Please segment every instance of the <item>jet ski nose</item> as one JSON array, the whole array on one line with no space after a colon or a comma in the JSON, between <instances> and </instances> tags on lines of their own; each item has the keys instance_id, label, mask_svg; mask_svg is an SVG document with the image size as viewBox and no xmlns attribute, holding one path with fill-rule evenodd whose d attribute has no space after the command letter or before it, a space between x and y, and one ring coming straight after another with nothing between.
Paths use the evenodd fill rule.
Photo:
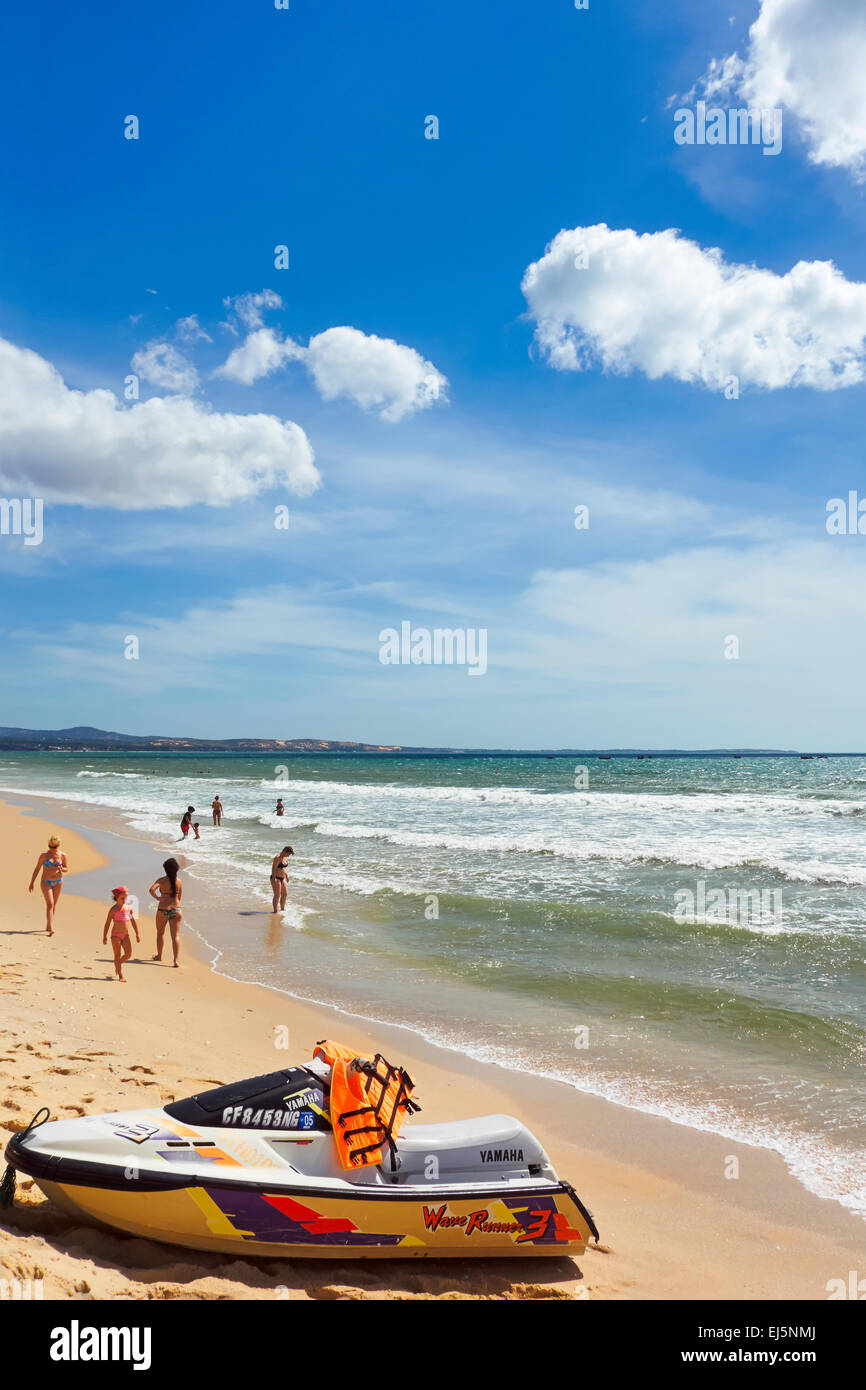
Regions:
<instances>
[{"instance_id":1,"label":"jet ski nose","mask_svg":"<svg viewBox=\"0 0 866 1390\"><path fill-rule=\"evenodd\" d=\"M141 1112L46 1121L21 1131L12 1137L6 1148L6 1159L15 1169L34 1177L51 1176L61 1163L64 1169L79 1162L124 1165L134 1164L136 1155L142 1155L142 1142L160 1133L161 1125L153 1119L162 1112Z\"/></svg>"},{"instance_id":2,"label":"jet ski nose","mask_svg":"<svg viewBox=\"0 0 866 1390\"><path fill-rule=\"evenodd\" d=\"M30 1154L64 1153L80 1151L91 1148L93 1143L93 1132L92 1123L83 1118L48 1121L29 1131L23 1131L14 1137L17 1149L25 1151Z\"/></svg>"}]
</instances>

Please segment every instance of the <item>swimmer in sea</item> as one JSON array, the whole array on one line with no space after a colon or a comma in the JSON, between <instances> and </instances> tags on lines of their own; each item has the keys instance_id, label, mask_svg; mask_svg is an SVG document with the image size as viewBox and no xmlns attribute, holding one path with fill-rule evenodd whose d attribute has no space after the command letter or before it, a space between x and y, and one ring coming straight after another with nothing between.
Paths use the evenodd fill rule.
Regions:
<instances>
[{"instance_id":1,"label":"swimmer in sea","mask_svg":"<svg viewBox=\"0 0 866 1390\"><path fill-rule=\"evenodd\" d=\"M60 851L60 838L54 835L49 838L48 849L39 856L31 878L28 891L33 892L36 877L42 870L42 876L40 885L46 904L46 933L50 936L54 935L54 918L62 888L62 877L69 870L66 855Z\"/></svg>"},{"instance_id":2,"label":"swimmer in sea","mask_svg":"<svg viewBox=\"0 0 866 1390\"><path fill-rule=\"evenodd\" d=\"M137 943L141 941L137 922L131 907L127 906L128 890L124 885L112 890L113 904L109 909L104 926L103 937L103 945L107 943L110 928L116 976L119 982L126 982L122 965L132 957L132 947L129 931L129 922L134 928Z\"/></svg>"},{"instance_id":3,"label":"swimmer in sea","mask_svg":"<svg viewBox=\"0 0 866 1390\"><path fill-rule=\"evenodd\" d=\"M149 891L151 896L159 900L156 914L157 952L151 959L161 962L164 942L165 929L167 924L171 934L174 962L174 968L178 968L179 952L179 929L182 919L182 913L180 908L183 886L179 879L179 864L173 857L164 861L165 876L158 879L151 885Z\"/></svg>"},{"instance_id":4,"label":"swimmer in sea","mask_svg":"<svg viewBox=\"0 0 866 1390\"><path fill-rule=\"evenodd\" d=\"M284 806L282 798L278 798L275 810L275 814L278 816L282 816L284 813Z\"/></svg>"},{"instance_id":5,"label":"swimmer in sea","mask_svg":"<svg viewBox=\"0 0 866 1390\"><path fill-rule=\"evenodd\" d=\"M271 874L271 884L273 895L273 912L282 911L286 907L288 878L286 871L289 856L293 855L295 850L290 846L286 846L273 858Z\"/></svg>"}]
</instances>

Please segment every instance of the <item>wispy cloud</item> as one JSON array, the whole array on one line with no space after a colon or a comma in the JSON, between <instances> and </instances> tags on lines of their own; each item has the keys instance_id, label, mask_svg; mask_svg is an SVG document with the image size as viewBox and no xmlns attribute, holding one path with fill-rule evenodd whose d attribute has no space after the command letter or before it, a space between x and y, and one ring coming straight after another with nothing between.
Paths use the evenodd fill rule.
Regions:
<instances>
[{"instance_id":1,"label":"wispy cloud","mask_svg":"<svg viewBox=\"0 0 866 1390\"><path fill-rule=\"evenodd\" d=\"M134 354L131 363L133 371L146 381L162 390L183 395L191 395L198 385L199 377L196 368L174 345L163 340L153 340Z\"/></svg>"}]
</instances>

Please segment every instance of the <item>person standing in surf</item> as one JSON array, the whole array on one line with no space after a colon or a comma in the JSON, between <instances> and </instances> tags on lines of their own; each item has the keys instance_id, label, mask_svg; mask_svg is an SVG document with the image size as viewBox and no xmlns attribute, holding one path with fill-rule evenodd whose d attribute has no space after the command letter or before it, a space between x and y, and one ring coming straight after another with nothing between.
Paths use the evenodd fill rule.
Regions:
<instances>
[{"instance_id":1,"label":"person standing in surf","mask_svg":"<svg viewBox=\"0 0 866 1390\"><path fill-rule=\"evenodd\" d=\"M187 839L192 822L192 816L196 810L193 806L189 806L183 816L180 825L182 839Z\"/></svg>"},{"instance_id":2,"label":"person standing in surf","mask_svg":"<svg viewBox=\"0 0 866 1390\"><path fill-rule=\"evenodd\" d=\"M179 929L182 921L181 902L183 886L179 878L179 863L173 858L169 858L164 863L165 876L158 879L150 886L149 892L151 896L158 900L156 916L157 950L152 959L161 962L166 924L171 932L174 968L178 968L179 956Z\"/></svg>"},{"instance_id":3,"label":"person standing in surf","mask_svg":"<svg viewBox=\"0 0 866 1390\"><path fill-rule=\"evenodd\" d=\"M62 876L69 871L66 855L60 851L60 839L54 835L49 838L48 849L39 856L31 878L28 891L33 892L36 878L41 869L42 876L40 885L46 905L46 933L50 936L54 935L54 918L62 888Z\"/></svg>"},{"instance_id":4,"label":"person standing in surf","mask_svg":"<svg viewBox=\"0 0 866 1390\"><path fill-rule=\"evenodd\" d=\"M223 807L218 793L212 802L213 824L218 827L220 826L223 813Z\"/></svg>"},{"instance_id":5,"label":"person standing in surf","mask_svg":"<svg viewBox=\"0 0 866 1390\"><path fill-rule=\"evenodd\" d=\"M291 846L285 846L273 859L270 879L273 896L273 912L284 911L286 904L288 879L286 871L289 857L295 853Z\"/></svg>"}]
</instances>

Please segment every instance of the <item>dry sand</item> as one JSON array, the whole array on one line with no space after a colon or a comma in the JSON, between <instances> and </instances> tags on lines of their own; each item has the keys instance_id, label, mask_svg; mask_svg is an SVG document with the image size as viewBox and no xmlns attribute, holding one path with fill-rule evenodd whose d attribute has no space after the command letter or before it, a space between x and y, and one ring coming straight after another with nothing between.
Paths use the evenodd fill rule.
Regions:
<instances>
[{"instance_id":1,"label":"dry sand","mask_svg":"<svg viewBox=\"0 0 866 1390\"><path fill-rule=\"evenodd\" d=\"M803 1190L777 1157L630 1112L550 1083L534 1084L503 1069L471 1064L400 1029L370 1031L370 1025L267 989L221 978L193 953L194 939L186 932L181 969L153 962L153 917L145 915L125 986L114 980L110 947L101 946L106 904L74 896L75 874L104 862L85 839L67 830L59 832L72 869L61 897L54 939L44 933L44 903L38 889L28 897L29 873L54 826L16 808L0 805L0 1143L47 1104L54 1118L149 1106L307 1059L317 1039L332 1036L370 1053L380 1047L413 1073L427 1123L493 1112L516 1113L538 1133L557 1167L594 1211L603 1243L576 1262L534 1259L450 1261L251 1261L188 1251L83 1225L54 1207L27 1178L20 1178L15 1206L0 1215L0 1278L43 1279L44 1298L226 1299L467 1299L826 1298L825 1283L865 1264L866 1223ZM725 1158L733 1152L743 1159L746 1181L724 1181ZM289 1029L289 1051L275 1048L281 1028Z\"/></svg>"}]
</instances>

